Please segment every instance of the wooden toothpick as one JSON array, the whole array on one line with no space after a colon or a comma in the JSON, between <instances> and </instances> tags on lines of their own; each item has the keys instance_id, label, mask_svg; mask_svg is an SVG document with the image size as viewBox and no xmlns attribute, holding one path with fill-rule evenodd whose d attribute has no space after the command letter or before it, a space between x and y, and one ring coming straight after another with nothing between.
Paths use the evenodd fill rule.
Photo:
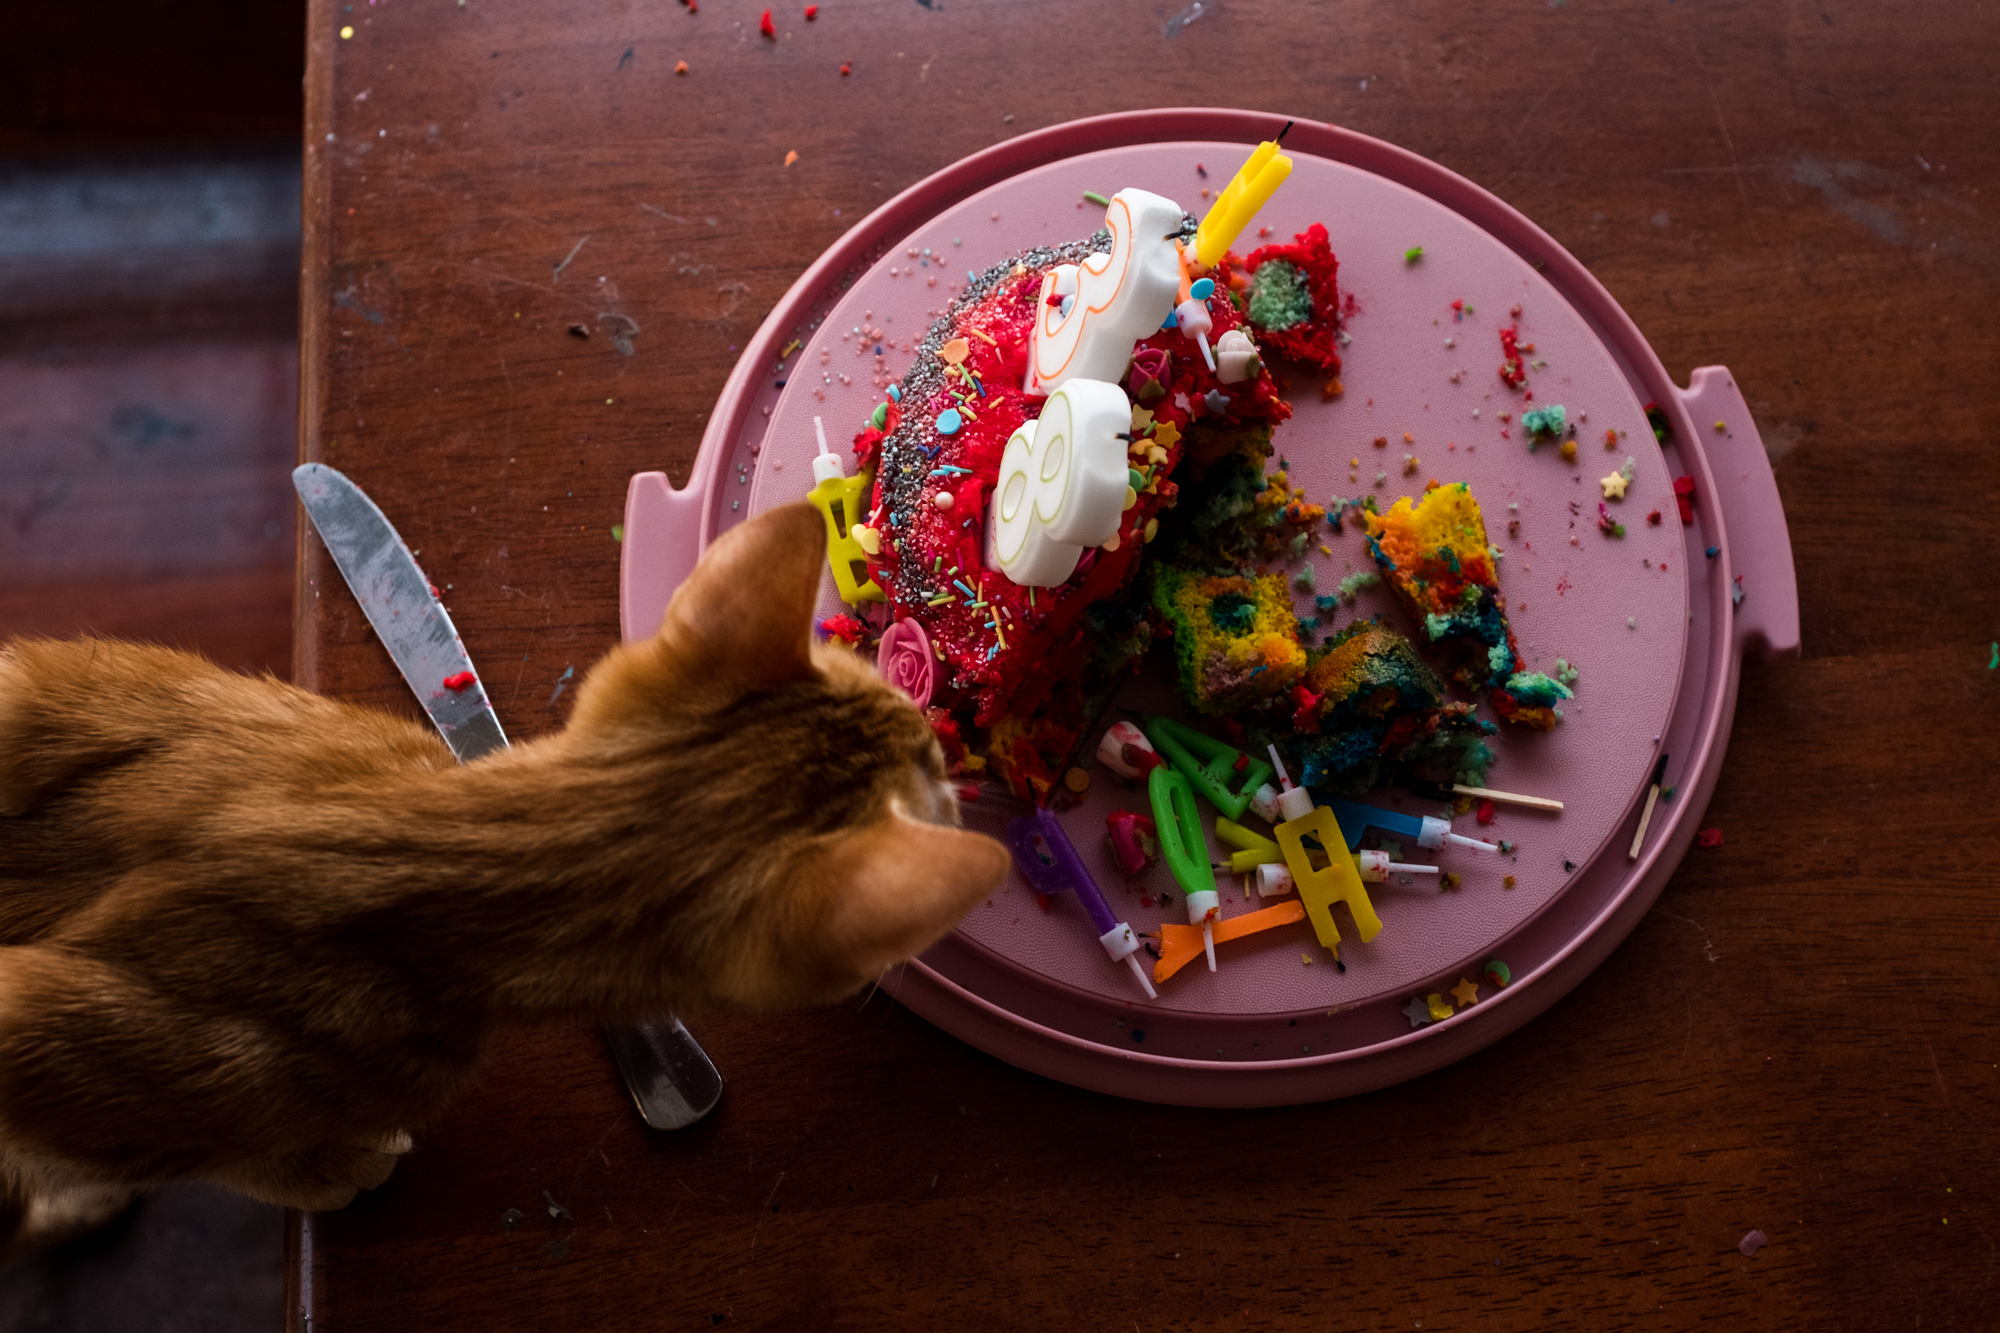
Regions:
<instances>
[{"instance_id":1,"label":"wooden toothpick","mask_svg":"<svg viewBox=\"0 0 2000 1333\"><path fill-rule=\"evenodd\" d=\"M1525 808L1556 812L1562 812L1565 804L1559 800L1512 793L1481 787L1453 784L1451 790L1458 794L1475 798L1491 800L1500 803L1517 805Z\"/></svg>"},{"instance_id":2,"label":"wooden toothpick","mask_svg":"<svg viewBox=\"0 0 2000 1333\"><path fill-rule=\"evenodd\" d=\"M1637 859L1653 813L1661 793L1665 768L1669 757L1663 752L1659 757L1652 775L1649 793L1628 856L1631 861Z\"/></svg>"}]
</instances>

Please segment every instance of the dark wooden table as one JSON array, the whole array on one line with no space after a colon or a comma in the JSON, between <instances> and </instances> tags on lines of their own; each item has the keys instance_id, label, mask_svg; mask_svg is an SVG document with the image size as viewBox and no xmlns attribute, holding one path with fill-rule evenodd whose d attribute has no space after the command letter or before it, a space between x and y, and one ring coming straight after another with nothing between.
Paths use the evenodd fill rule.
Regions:
<instances>
[{"instance_id":1,"label":"dark wooden table","mask_svg":"<svg viewBox=\"0 0 2000 1333\"><path fill-rule=\"evenodd\" d=\"M1776 465L1799 571L1805 659L1745 672L1732 749L1707 818L1727 844L1691 854L1651 915L1598 973L1530 1026L1444 1072L1354 1100L1277 1111L1197 1112L1123 1102L1034 1078L956 1042L883 998L829 1012L698 1023L730 1086L711 1118L679 1135L643 1129L595 1032L524 1030L505 1041L482 1092L422 1140L385 1189L293 1229L294 1326L329 1333L368 1329L917 1328L1683 1329L1687 1327L1992 1329L1999 1320L2000 917L1994 504L2000 500L2000 246L1993 109L2000 22L1995 6L1526 0L1369 6L1226 0L1171 34L1174 0L827 0L813 23L792 3L762 41L754 0L419 4L313 3L310 31L300 454L355 474L423 552L516 735L559 725L558 681L616 639L616 525L630 472L687 473L711 403L760 318L820 251L891 193L1000 138L1086 114L1177 103L1236 105L1337 122L1427 155L1499 193L1580 257L1623 303L1673 373L1724 362L1744 386ZM416 708L313 539L300 556L298 680L412 716ZM640 322L634 356L565 331L607 310Z\"/></svg>"}]
</instances>

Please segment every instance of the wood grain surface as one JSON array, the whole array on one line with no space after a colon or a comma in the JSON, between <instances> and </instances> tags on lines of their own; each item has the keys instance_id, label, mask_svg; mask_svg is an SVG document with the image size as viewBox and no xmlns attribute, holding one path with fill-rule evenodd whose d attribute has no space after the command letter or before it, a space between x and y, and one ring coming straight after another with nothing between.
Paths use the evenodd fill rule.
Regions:
<instances>
[{"instance_id":1,"label":"wood grain surface","mask_svg":"<svg viewBox=\"0 0 2000 1333\"><path fill-rule=\"evenodd\" d=\"M511 733L531 736L565 716L557 683L616 639L616 524L633 470L687 474L711 404L756 323L820 251L895 191L1003 137L1091 113L1180 104L1234 105L1335 122L1427 155L1501 195L1579 256L1625 307L1674 375L1722 362L1744 387L1776 465L1800 577L1805 659L1746 669L1731 750L1707 818L1726 843L1690 854L1653 913L1597 973L1530 1026L1451 1068L1378 1094L1282 1111L1196 1112L1123 1102L1021 1074L878 997L828 1012L694 1023L729 1082L719 1110L678 1135L643 1129L595 1032L523 1030L504 1041L482 1092L425 1135L383 1190L293 1228L293 1326L349 1330L896 1329L1987 1329L2000 1326L1999 924L1993 508L2000 495L1994 98L2000 13L1992 4L1554 0L1378 5L1224 0L1170 33L1175 0L826 0L811 23L793 3L761 40L756 0L353 3L314 0L309 40L300 453L352 473L394 519L447 599ZM297 679L413 717L417 709L314 539L301 539ZM634 355L566 331L607 311L639 321Z\"/></svg>"}]
</instances>

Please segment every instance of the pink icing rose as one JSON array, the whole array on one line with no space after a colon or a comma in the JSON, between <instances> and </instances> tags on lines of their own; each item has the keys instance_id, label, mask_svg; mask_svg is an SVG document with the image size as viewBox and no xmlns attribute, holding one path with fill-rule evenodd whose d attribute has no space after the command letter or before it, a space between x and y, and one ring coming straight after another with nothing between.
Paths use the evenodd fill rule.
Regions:
<instances>
[{"instance_id":1,"label":"pink icing rose","mask_svg":"<svg viewBox=\"0 0 2000 1333\"><path fill-rule=\"evenodd\" d=\"M1128 391L1134 399L1144 403L1163 396L1172 386L1171 359L1165 350L1154 348L1142 348L1134 353L1128 377Z\"/></svg>"},{"instance_id":2,"label":"pink icing rose","mask_svg":"<svg viewBox=\"0 0 2000 1333\"><path fill-rule=\"evenodd\" d=\"M878 645L877 668L883 678L910 696L918 709L927 706L933 691L935 662L929 637L921 625L912 618L894 621L883 632Z\"/></svg>"}]
</instances>

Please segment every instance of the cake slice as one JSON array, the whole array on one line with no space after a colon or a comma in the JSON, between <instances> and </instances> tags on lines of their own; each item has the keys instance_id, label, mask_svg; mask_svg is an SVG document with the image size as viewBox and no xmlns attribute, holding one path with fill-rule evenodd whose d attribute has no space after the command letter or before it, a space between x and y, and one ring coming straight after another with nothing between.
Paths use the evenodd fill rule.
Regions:
<instances>
[{"instance_id":1,"label":"cake slice","mask_svg":"<svg viewBox=\"0 0 2000 1333\"><path fill-rule=\"evenodd\" d=\"M1326 795L1358 795L1378 785L1439 782L1483 785L1486 768L1495 757L1483 738L1496 729L1476 716L1472 704L1444 700L1442 681L1419 657L1408 639L1375 621L1357 621L1333 636L1324 649L1315 652L1299 686L1291 740L1279 744L1299 757L1304 785Z\"/></svg>"},{"instance_id":2,"label":"cake slice","mask_svg":"<svg viewBox=\"0 0 2000 1333\"><path fill-rule=\"evenodd\" d=\"M1315 222L1290 243L1259 247L1243 261L1231 256L1226 263L1241 270L1241 284L1232 278L1231 285L1259 346L1268 352L1315 367L1322 375L1335 376L1342 366L1337 347L1340 308L1336 280L1338 267L1325 227ZM1328 386L1337 392L1337 380Z\"/></svg>"},{"instance_id":3,"label":"cake slice","mask_svg":"<svg viewBox=\"0 0 2000 1333\"><path fill-rule=\"evenodd\" d=\"M1172 631L1181 697L1191 710L1204 716L1226 716L1263 706L1288 694L1306 668L1306 653L1299 640L1298 621L1284 574L1255 577L1206 575L1169 565L1155 565L1151 576L1153 606Z\"/></svg>"},{"instance_id":4,"label":"cake slice","mask_svg":"<svg viewBox=\"0 0 2000 1333\"><path fill-rule=\"evenodd\" d=\"M1384 514L1365 507L1360 513L1370 552L1395 592L1418 620L1423 642L1438 654L1448 678L1468 693L1486 692L1496 714L1506 721L1544 731L1552 730L1562 716L1555 704L1572 696L1568 688L1545 675L1524 671L1479 507L1466 483L1432 484L1415 506L1404 496Z\"/></svg>"}]
</instances>

